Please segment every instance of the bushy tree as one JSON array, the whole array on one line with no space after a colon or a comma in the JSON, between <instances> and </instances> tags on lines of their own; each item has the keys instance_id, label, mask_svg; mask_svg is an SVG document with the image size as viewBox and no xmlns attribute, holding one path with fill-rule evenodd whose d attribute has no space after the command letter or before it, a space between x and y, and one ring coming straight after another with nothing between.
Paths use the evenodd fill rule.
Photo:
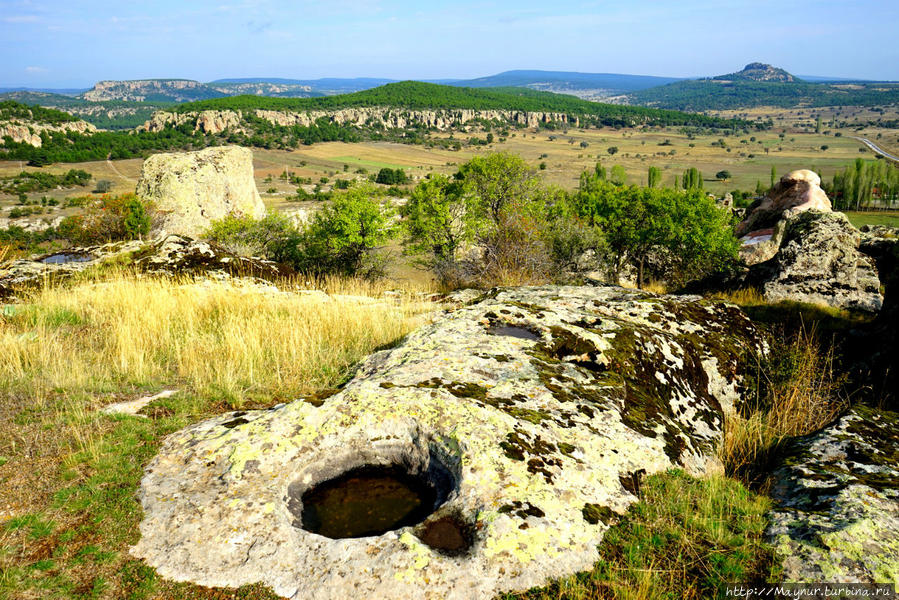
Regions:
<instances>
[{"instance_id":1,"label":"bushy tree","mask_svg":"<svg viewBox=\"0 0 899 600\"><path fill-rule=\"evenodd\" d=\"M617 275L627 262L636 268L638 287L645 282L644 268L651 255L665 262L674 281L681 282L698 277L722 267L735 256L738 245L731 228L729 215L698 189L685 191L619 186L594 179L583 184L573 198L574 210L592 226L598 227L603 233L609 249L613 270Z\"/></svg>"},{"instance_id":2,"label":"bushy tree","mask_svg":"<svg viewBox=\"0 0 899 600\"><path fill-rule=\"evenodd\" d=\"M383 261L376 256L374 251L396 235L396 226L391 223L391 210L383 205L376 190L368 185L354 187L334 195L331 203L316 213L311 223L302 233L296 264L301 271L318 274L332 273L347 276L360 275L371 279L383 275Z\"/></svg>"}]
</instances>

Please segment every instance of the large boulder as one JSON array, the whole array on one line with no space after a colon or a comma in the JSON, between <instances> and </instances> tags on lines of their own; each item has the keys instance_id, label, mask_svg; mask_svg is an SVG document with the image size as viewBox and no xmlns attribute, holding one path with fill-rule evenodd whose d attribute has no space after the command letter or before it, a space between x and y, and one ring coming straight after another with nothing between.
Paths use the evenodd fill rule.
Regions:
<instances>
[{"instance_id":1,"label":"large boulder","mask_svg":"<svg viewBox=\"0 0 899 600\"><path fill-rule=\"evenodd\" d=\"M612 522L634 502L641 475L679 467L698 475L722 468L715 454L721 440L725 413L736 410L747 355L764 344L749 320L735 306L702 302L697 297L668 297L611 287L547 287L492 290L410 335L400 346L371 355L344 389L327 398L315 397L264 410L230 413L189 427L168 437L147 470L138 493L144 514L139 542L130 550L165 577L213 586L235 586L260 581L289 598L473 599L543 584L550 578L589 568L598 558L597 546ZM342 500L364 502L358 495L389 493L371 485L351 493L366 469L379 468L411 477L433 492L416 519L353 537L314 533L322 489L342 490ZM365 496L364 509L379 511L383 501ZM367 516L345 519L356 527L368 527Z\"/></svg>"},{"instance_id":2,"label":"large boulder","mask_svg":"<svg viewBox=\"0 0 899 600\"><path fill-rule=\"evenodd\" d=\"M790 582L809 583L891 583L899 586L899 414L858 406L832 426L818 433L799 439L785 458L784 465L774 473L772 495L777 504L770 516L769 536L783 562L783 579Z\"/></svg>"},{"instance_id":3,"label":"large boulder","mask_svg":"<svg viewBox=\"0 0 899 600\"><path fill-rule=\"evenodd\" d=\"M825 192L820 186L821 180L817 174L809 170L797 170L783 176L764 198L753 203L747 210L747 217L737 226L736 235L740 237L756 232L773 228L784 216L787 211L795 213L807 210L815 210L828 213L831 209L831 204Z\"/></svg>"},{"instance_id":4,"label":"large boulder","mask_svg":"<svg viewBox=\"0 0 899 600\"><path fill-rule=\"evenodd\" d=\"M267 260L239 256L208 242L195 240L181 236L172 235L150 241L139 241L117 242L95 246L71 248L34 259L15 260L0 270L0 298L11 297L18 291L39 286L46 282L61 282L89 269L103 268L104 266L129 267L141 272L153 274L178 276L182 275L249 276L272 280L292 274L287 268Z\"/></svg>"},{"instance_id":5,"label":"large boulder","mask_svg":"<svg viewBox=\"0 0 899 600\"><path fill-rule=\"evenodd\" d=\"M776 228L777 249L772 259L750 266L746 279L747 283L758 288L769 301L787 300L828 305L845 309L875 312L879 310L883 301L877 272L873 260L859 250L861 235L842 213L809 210L789 215Z\"/></svg>"},{"instance_id":6,"label":"large boulder","mask_svg":"<svg viewBox=\"0 0 899 600\"><path fill-rule=\"evenodd\" d=\"M231 215L248 215L260 219L265 213L265 208L254 182L252 151L246 148L232 146L209 148L195 152L155 154L145 159L136 192L139 197L154 204L160 216L153 228L160 233L197 237L209 227L210 222Z\"/></svg>"}]
</instances>

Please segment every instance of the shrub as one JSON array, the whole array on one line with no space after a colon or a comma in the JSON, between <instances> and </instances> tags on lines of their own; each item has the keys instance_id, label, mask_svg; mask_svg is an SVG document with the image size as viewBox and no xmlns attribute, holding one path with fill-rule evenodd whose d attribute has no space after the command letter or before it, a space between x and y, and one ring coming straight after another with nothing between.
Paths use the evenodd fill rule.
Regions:
<instances>
[{"instance_id":1,"label":"shrub","mask_svg":"<svg viewBox=\"0 0 899 600\"><path fill-rule=\"evenodd\" d=\"M374 181L379 184L390 185L400 185L408 182L407 176L404 170L399 168L395 169L386 168L381 168Z\"/></svg>"},{"instance_id":2,"label":"shrub","mask_svg":"<svg viewBox=\"0 0 899 600\"><path fill-rule=\"evenodd\" d=\"M259 220L249 216L227 216L223 219L212 222L204 237L231 252L244 256L259 256L282 262L288 262L292 253L289 247L299 245L300 233L285 215L271 214Z\"/></svg>"},{"instance_id":3,"label":"shrub","mask_svg":"<svg viewBox=\"0 0 899 600\"><path fill-rule=\"evenodd\" d=\"M152 206L145 205L133 194L126 194L119 196L104 196L87 204L85 214L64 218L56 232L62 237L77 245L95 244L113 241L135 239L149 232L152 220Z\"/></svg>"}]
</instances>

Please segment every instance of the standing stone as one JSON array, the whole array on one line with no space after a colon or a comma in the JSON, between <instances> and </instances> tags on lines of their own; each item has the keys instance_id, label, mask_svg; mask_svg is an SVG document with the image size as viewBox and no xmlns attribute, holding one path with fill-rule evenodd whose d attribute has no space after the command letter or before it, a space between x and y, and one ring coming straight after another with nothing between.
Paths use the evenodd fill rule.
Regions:
<instances>
[{"instance_id":1,"label":"standing stone","mask_svg":"<svg viewBox=\"0 0 899 600\"><path fill-rule=\"evenodd\" d=\"M257 218L264 216L265 208L254 182L251 150L236 146L208 148L197 152L155 154L145 160L136 192L141 199L153 203L161 217L153 229L160 233L197 237L209 227L211 221L223 218L228 215L247 215Z\"/></svg>"}]
</instances>

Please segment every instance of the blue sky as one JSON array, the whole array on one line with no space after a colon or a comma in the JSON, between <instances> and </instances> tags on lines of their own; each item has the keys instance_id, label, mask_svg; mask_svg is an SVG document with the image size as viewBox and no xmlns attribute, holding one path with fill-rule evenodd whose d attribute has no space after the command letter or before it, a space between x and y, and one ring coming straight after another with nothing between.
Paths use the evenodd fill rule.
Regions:
<instances>
[{"instance_id":1,"label":"blue sky","mask_svg":"<svg viewBox=\"0 0 899 600\"><path fill-rule=\"evenodd\" d=\"M816 1L782 0L579 1L307 0L280 2L273 0L146 0L142 2L97 0L0 0L0 87L88 87L98 80L176 77L206 81L228 77L316 78L320 77L463 78L483 76L510 69L539 69L677 76L703 76L731 72L754 60L778 65L794 73L899 80L899 0Z\"/></svg>"}]
</instances>

